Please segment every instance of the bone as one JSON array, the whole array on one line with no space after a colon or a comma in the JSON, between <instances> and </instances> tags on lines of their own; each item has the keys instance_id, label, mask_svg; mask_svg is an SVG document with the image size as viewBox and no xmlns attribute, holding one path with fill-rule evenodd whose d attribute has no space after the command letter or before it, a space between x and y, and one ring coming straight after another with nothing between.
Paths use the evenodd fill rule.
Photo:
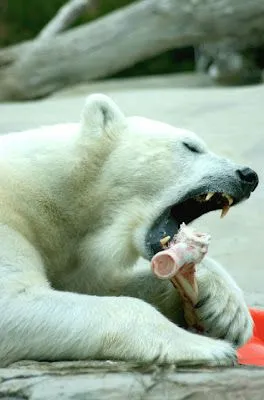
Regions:
<instances>
[{"instance_id":1,"label":"bone","mask_svg":"<svg viewBox=\"0 0 264 400\"><path fill-rule=\"evenodd\" d=\"M195 278L196 265L200 263L207 252L210 241L210 235L195 231L184 224L182 224L178 233L169 244L169 248L158 253L152 258L151 265L154 274L160 279L170 279L172 283L178 290L182 298L184 309L185 319L189 327L199 331L203 330L196 316L194 307L198 301L198 287L196 277Z\"/></svg>"}]
</instances>

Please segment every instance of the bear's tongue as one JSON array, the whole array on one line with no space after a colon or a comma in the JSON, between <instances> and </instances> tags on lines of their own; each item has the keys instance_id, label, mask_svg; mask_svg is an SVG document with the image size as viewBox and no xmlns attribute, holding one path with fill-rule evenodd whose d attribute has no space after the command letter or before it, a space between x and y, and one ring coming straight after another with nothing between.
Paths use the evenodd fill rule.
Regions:
<instances>
[{"instance_id":1,"label":"bear's tongue","mask_svg":"<svg viewBox=\"0 0 264 400\"><path fill-rule=\"evenodd\" d=\"M161 239L170 236L172 239L178 231L180 227L180 223L176 219L171 216L171 210L169 209L164 212L155 222L149 232L147 240L147 246L151 251L152 255L153 255L162 250Z\"/></svg>"}]
</instances>

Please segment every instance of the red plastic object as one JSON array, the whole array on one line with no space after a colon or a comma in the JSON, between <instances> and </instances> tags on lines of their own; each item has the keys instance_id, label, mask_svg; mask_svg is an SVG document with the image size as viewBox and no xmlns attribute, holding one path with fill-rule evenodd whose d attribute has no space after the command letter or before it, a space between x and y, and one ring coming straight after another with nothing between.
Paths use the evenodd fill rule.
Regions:
<instances>
[{"instance_id":1,"label":"red plastic object","mask_svg":"<svg viewBox=\"0 0 264 400\"><path fill-rule=\"evenodd\" d=\"M249 341L242 347L238 349L237 353L238 357L238 361L240 364L247 365L264 366L264 310L255 309L254 307L249 309L254 322L254 326L253 335Z\"/></svg>"}]
</instances>

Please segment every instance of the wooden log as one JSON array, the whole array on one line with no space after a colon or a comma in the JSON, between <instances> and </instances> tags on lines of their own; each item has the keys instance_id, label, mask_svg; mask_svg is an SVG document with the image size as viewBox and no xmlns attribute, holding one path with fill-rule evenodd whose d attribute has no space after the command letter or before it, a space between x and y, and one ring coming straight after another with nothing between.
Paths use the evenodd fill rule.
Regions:
<instances>
[{"instance_id":1,"label":"wooden log","mask_svg":"<svg viewBox=\"0 0 264 400\"><path fill-rule=\"evenodd\" d=\"M85 81L106 77L134 64L169 49L191 45L198 45L203 42L216 41L224 37L231 37L243 41L253 33L260 32L263 38L264 24L264 2L257 0L246 2L238 0L142 0L112 13L91 23L75 28L44 41L41 46L36 46L34 51L1 69L0 78L0 99L26 99L39 98L47 95L66 86Z\"/></svg>"}]
</instances>

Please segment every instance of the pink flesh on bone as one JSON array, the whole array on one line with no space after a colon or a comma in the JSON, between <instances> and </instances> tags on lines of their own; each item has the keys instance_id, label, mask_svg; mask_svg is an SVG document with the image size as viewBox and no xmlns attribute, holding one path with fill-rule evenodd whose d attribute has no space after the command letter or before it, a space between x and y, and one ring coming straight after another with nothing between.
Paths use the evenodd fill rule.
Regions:
<instances>
[{"instance_id":1,"label":"pink flesh on bone","mask_svg":"<svg viewBox=\"0 0 264 400\"><path fill-rule=\"evenodd\" d=\"M182 224L178 233L169 244L168 248L156 254L152 259L151 264L153 272L159 279L171 279L171 280L175 286L181 287L181 293L194 305L198 297L198 292L197 283L195 277L195 265L201 261L207 252L210 239L209 235L197 232L183 224Z\"/></svg>"},{"instance_id":2,"label":"pink flesh on bone","mask_svg":"<svg viewBox=\"0 0 264 400\"><path fill-rule=\"evenodd\" d=\"M169 248L158 253L153 257L151 263L154 274L158 276L161 279L165 279L172 278L175 274L179 272L180 268L185 264L185 256L184 252L186 252L186 245L177 243L177 244L170 246Z\"/></svg>"},{"instance_id":3,"label":"pink flesh on bone","mask_svg":"<svg viewBox=\"0 0 264 400\"><path fill-rule=\"evenodd\" d=\"M168 248L158 253L152 258L151 265L154 274L160 279L170 279L172 283L178 290L183 302L185 319L188 326L199 332L203 332L203 328L200 324L195 311L194 307L198 300L198 288L195 273L196 269L195 267L203 258L207 252L210 239L209 235L197 232L183 224L182 224L178 233L169 244Z\"/></svg>"}]
</instances>

